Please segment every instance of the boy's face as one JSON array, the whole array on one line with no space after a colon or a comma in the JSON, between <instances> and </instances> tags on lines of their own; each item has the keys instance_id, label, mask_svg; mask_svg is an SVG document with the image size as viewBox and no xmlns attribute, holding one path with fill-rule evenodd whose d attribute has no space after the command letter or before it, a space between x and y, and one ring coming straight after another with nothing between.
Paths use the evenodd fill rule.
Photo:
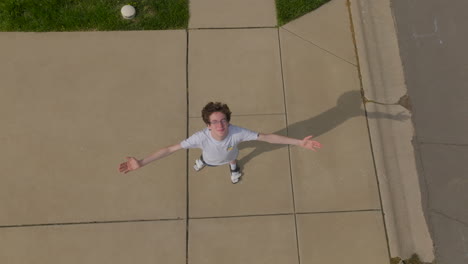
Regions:
<instances>
[{"instance_id":1,"label":"boy's face","mask_svg":"<svg viewBox=\"0 0 468 264\"><path fill-rule=\"evenodd\" d=\"M210 118L210 124L208 124L208 128L210 129L213 136L217 139L224 139L227 135L228 133L229 123L226 118L225 114L224 114L220 112L215 112L210 115L209 120Z\"/></svg>"}]
</instances>

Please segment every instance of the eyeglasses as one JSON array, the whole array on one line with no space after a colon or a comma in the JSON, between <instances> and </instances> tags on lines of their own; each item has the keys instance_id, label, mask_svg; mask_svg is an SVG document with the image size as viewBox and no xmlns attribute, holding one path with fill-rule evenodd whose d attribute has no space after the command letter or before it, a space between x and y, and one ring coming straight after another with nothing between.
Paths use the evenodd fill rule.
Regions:
<instances>
[{"instance_id":1,"label":"eyeglasses","mask_svg":"<svg viewBox=\"0 0 468 264\"><path fill-rule=\"evenodd\" d=\"M216 125L220 124L220 123L224 125L228 123L229 122L225 119L221 119L220 121L216 120L211 121L210 124L212 125Z\"/></svg>"}]
</instances>

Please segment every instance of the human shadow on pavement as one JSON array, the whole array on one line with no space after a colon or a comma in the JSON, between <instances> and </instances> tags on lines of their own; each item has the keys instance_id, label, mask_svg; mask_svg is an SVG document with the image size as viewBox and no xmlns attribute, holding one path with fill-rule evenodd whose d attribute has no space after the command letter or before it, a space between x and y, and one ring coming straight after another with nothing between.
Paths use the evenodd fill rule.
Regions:
<instances>
[{"instance_id":1,"label":"human shadow on pavement","mask_svg":"<svg viewBox=\"0 0 468 264\"><path fill-rule=\"evenodd\" d=\"M351 118L365 115L364 111L361 107L363 103L360 91L351 91L345 93L338 98L336 106L316 116L310 118L290 125L286 128L273 132L273 134L286 135L290 137L301 139L312 134L315 138L331 130ZM254 149L238 161L241 166L246 164L255 157L263 153L273 151L287 146L288 145L272 144L266 142L256 141L247 141L249 142L244 142L239 145L239 150L248 149ZM367 113L367 118L383 118L401 121L407 120L411 117L403 112L395 115L377 112Z\"/></svg>"}]
</instances>

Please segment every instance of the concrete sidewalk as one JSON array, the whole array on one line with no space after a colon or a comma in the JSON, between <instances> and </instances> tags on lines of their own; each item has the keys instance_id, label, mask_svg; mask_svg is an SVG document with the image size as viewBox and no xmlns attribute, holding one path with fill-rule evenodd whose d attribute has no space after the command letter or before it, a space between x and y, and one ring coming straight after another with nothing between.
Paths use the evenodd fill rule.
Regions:
<instances>
[{"instance_id":1,"label":"concrete sidewalk","mask_svg":"<svg viewBox=\"0 0 468 264\"><path fill-rule=\"evenodd\" d=\"M366 112L361 94L360 66L363 62L357 58L351 18L356 11L344 0L333 0L320 8L280 28L276 27L274 0L250 1L214 1L215 13L203 6L207 1L192 0L190 30L128 32L27 33L0 33L2 45L0 69L3 95L0 99L0 136L3 183L0 188L2 213L0 217L0 263L255 263L387 263L394 254L393 238L388 229L379 187L368 124L373 120L388 120L395 124L407 122L409 113L400 111L388 112L377 109ZM254 142L241 145L240 161L244 174L240 184L231 184L227 167L208 168L196 174L191 167L200 151L182 151L128 175L119 175L116 168L125 156L143 157L162 147L179 142L204 126L199 111L209 101L225 101L233 112L231 123L266 133L275 133L300 138L312 134L325 146L317 153L299 148Z\"/></svg>"}]
</instances>

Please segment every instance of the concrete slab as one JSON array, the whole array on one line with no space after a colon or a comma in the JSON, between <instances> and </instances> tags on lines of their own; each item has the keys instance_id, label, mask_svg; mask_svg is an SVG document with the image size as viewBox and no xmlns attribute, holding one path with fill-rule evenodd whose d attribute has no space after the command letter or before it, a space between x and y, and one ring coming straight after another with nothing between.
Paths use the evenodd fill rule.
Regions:
<instances>
[{"instance_id":1,"label":"concrete slab","mask_svg":"<svg viewBox=\"0 0 468 264\"><path fill-rule=\"evenodd\" d=\"M239 0L235 1L227 0L190 0L190 15L189 28L218 28L253 27L272 27L277 26L275 0L258 0L254 1L246 0Z\"/></svg>"},{"instance_id":2,"label":"concrete slab","mask_svg":"<svg viewBox=\"0 0 468 264\"><path fill-rule=\"evenodd\" d=\"M359 96L360 85L357 67L327 52L284 29L280 29L282 59L282 63L285 87L285 92L288 115L294 119L288 121L291 123L301 120L296 116L300 115L308 117L312 114L318 114L323 112L328 109L322 105L317 103L322 101L329 100L333 102L332 106L336 106L336 102L339 98L340 105L354 108L347 110L349 117L361 116L364 112L360 107Z\"/></svg>"},{"instance_id":3,"label":"concrete slab","mask_svg":"<svg viewBox=\"0 0 468 264\"><path fill-rule=\"evenodd\" d=\"M421 259L433 259L432 242L423 212L420 186L426 184L419 180L416 166L415 153L412 143L414 131L411 121L411 113L400 105L380 105L369 103L366 106L374 156L379 184L388 237L390 252L392 257L410 258L412 254L417 253Z\"/></svg>"},{"instance_id":4,"label":"concrete slab","mask_svg":"<svg viewBox=\"0 0 468 264\"><path fill-rule=\"evenodd\" d=\"M295 147L291 149L291 163L294 186L294 192L297 212L313 212L374 209L380 209L379 197L369 144L365 141L367 136L364 124L358 119L354 119L320 137L319 141L323 144L323 148L317 153ZM291 132L305 134L304 129Z\"/></svg>"},{"instance_id":5,"label":"concrete slab","mask_svg":"<svg viewBox=\"0 0 468 264\"><path fill-rule=\"evenodd\" d=\"M0 118L2 125L0 136L3 183L0 188L0 205L3 209L0 219L0 225L37 224L49 223L139 219L185 218L186 198L184 194L186 174L184 153L178 153L162 161L127 176L118 174L118 165L128 155L142 157L163 146L180 141L186 135L186 35L185 31L157 31L153 32L88 32L39 34L35 33L0 33L0 40L4 48L0 53L4 61L0 65L1 78L3 86L0 101Z\"/></svg>"},{"instance_id":6,"label":"concrete slab","mask_svg":"<svg viewBox=\"0 0 468 264\"><path fill-rule=\"evenodd\" d=\"M181 264L186 263L186 244L185 240L186 234L185 221L160 221L156 222L122 223L96 224L43 226L16 228L0 228L0 262L12 264L28 263L51 264L68 263L72 264L85 263L161 263Z\"/></svg>"},{"instance_id":7,"label":"concrete slab","mask_svg":"<svg viewBox=\"0 0 468 264\"><path fill-rule=\"evenodd\" d=\"M190 220L189 241L189 253L190 263L197 264L208 264L223 263L227 264L242 263L250 264L259 263L267 263L276 264L289 263L293 264L298 263L297 248L295 233L294 217L290 215L284 215L282 216L242 217L236 218L214 219L200 219Z\"/></svg>"},{"instance_id":8,"label":"concrete slab","mask_svg":"<svg viewBox=\"0 0 468 264\"><path fill-rule=\"evenodd\" d=\"M189 70L189 111L190 117L201 116L200 111L208 101L218 101L229 102L230 107L236 110L236 114L240 115L249 114L261 114L284 113L283 91L277 29L232 29L230 30L190 30L189 35L189 60L188 64Z\"/></svg>"},{"instance_id":9,"label":"concrete slab","mask_svg":"<svg viewBox=\"0 0 468 264\"><path fill-rule=\"evenodd\" d=\"M380 208L377 186L366 121L359 90L359 82L357 70L355 66L332 55L301 39L287 31L280 30L285 86L286 106L288 118L289 135L296 138L302 138L308 135L315 135L319 141L323 144L323 148L317 153L295 147L291 148L291 162L294 184L296 211L305 212L375 209Z\"/></svg>"},{"instance_id":10,"label":"concrete slab","mask_svg":"<svg viewBox=\"0 0 468 264\"><path fill-rule=\"evenodd\" d=\"M353 64L357 65L357 61L351 30L350 31L351 25L349 11L347 5L348 0L334 0L325 4L319 8L281 27L282 28L327 51Z\"/></svg>"},{"instance_id":11,"label":"concrete slab","mask_svg":"<svg viewBox=\"0 0 468 264\"><path fill-rule=\"evenodd\" d=\"M389 259L386 241L384 225L381 212L376 211L372 212L353 212L297 215L298 235L301 263L344 263L357 261L360 263L366 264L383 263L389 263Z\"/></svg>"},{"instance_id":12,"label":"concrete slab","mask_svg":"<svg viewBox=\"0 0 468 264\"><path fill-rule=\"evenodd\" d=\"M350 6L353 22L353 29L355 34L357 51L359 58L363 89L366 97L369 99L384 103L396 103L407 92L399 50L395 27L390 5L390 1L384 0L359 0L351 2Z\"/></svg>"},{"instance_id":13,"label":"concrete slab","mask_svg":"<svg viewBox=\"0 0 468 264\"><path fill-rule=\"evenodd\" d=\"M443 145L437 144L423 144L421 147L421 157L424 168L424 176L426 180L428 190L429 206L431 209L464 223L468 225L468 210L460 210L460 206L459 202L468 200L468 194L466 191L468 187L468 169L465 165L468 159L468 146Z\"/></svg>"},{"instance_id":14,"label":"concrete slab","mask_svg":"<svg viewBox=\"0 0 468 264\"><path fill-rule=\"evenodd\" d=\"M216 167L208 167L199 172L195 172L190 167L189 174L190 217L228 216L285 213L293 213L291 181L289 163L288 149L284 146L253 141L243 143L239 146L240 150L239 162L244 173L239 183L231 184L228 165ZM283 115L267 115L263 116L231 116L231 123L256 131L268 133L281 130L285 127L285 119ZM204 128L200 118L190 118L190 129L191 133ZM200 155L201 150L190 150L189 161L190 166ZM231 108L232 112L237 110Z\"/></svg>"}]
</instances>

